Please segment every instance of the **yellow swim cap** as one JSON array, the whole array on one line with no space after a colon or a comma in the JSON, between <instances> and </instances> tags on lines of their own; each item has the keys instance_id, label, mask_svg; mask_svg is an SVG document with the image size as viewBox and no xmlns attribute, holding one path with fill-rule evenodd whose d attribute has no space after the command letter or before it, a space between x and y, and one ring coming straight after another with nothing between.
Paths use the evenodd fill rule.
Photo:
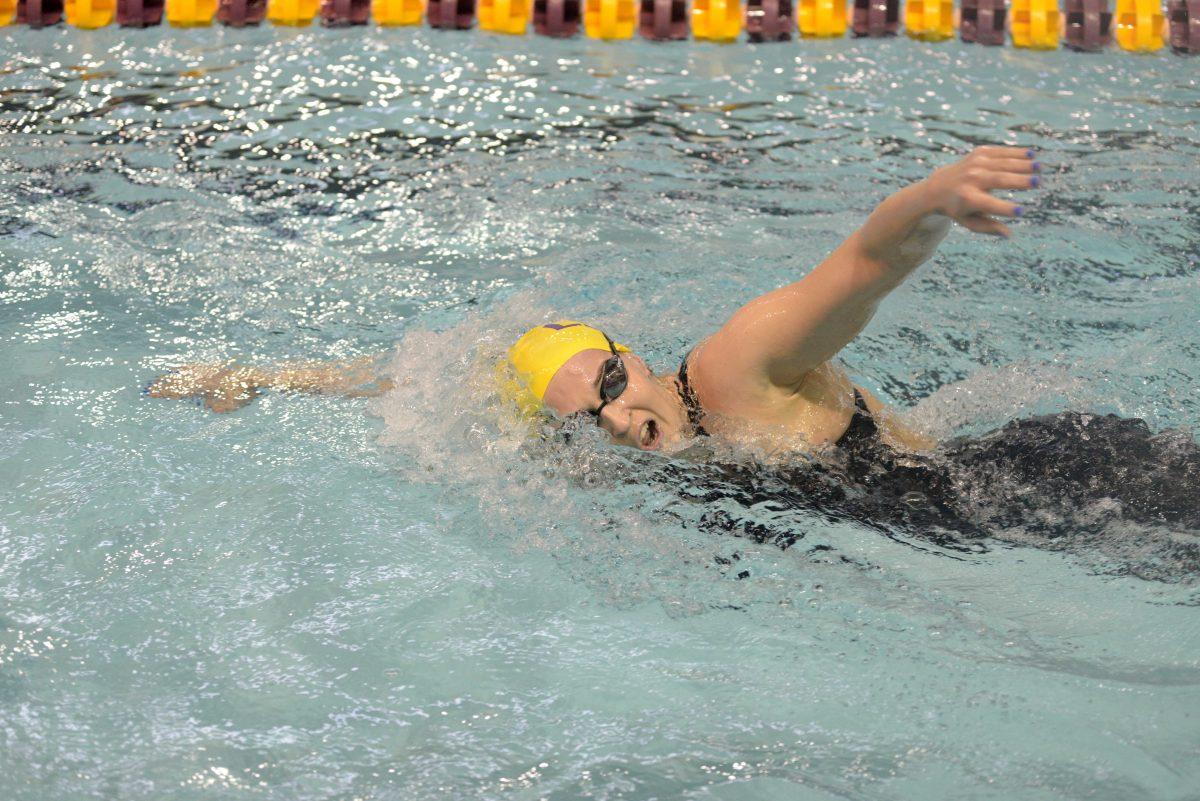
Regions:
<instances>
[{"instance_id":1,"label":"yellow swim cap","mask_svg":"<svg viewBox=\"0 0 1200 801\"><path fill-rule=\"evenodd\" d=\"M508 351L508 362L515 374L519 385L508 392L524 411L532 412L541 407L547 387L555 374L570 358L585 350L593 349L609 351L608 340L602 332L581 322L564 320L538 326L526 332ZM630 352L628 347L614 343L617 352Z\"/></svg>"}]
</instances>

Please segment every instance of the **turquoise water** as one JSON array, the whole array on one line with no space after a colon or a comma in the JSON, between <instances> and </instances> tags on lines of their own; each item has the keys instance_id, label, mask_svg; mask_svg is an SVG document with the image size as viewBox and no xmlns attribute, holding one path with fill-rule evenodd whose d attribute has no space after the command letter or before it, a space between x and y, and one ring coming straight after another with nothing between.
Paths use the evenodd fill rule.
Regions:
<instances>
[{"instance_id":1,"label":"turquoise water","mask_svg":"<svg viewBox=\"0 0 1200 801\"><path fill-rule=\"evenodd\" d=\"M0 30L0 365L0 797L17 801L94 798L465 799L1195 799L1200 791L1200 627L1197 579L1160 547L1196 534L1110 526L1059 542L1025 541L1019 530L965 552L791 510L726 509L796 533L788 550L700 530L672 487L621 480L646 464L585 434L565 446L538 446L492 403L487 368L517 331L555 314L595 320L665 368L752 295L804 274L888 193L977 142L1025 143L1040 149L1049 179L1009 243L955 234L843 355L855 377L938 434L982 431L1016 415L1076 407L1146 418L1156 429L1200 424L1196 309L1200 307L1200 85L1195 60L871 41L755 46L616 44L402 30L27 31ZM375 402L269 394L232 416L139 396L139 386L167 367L190 361L342 358L391 351L396 390Z\"/></svg>"}]
</instances>

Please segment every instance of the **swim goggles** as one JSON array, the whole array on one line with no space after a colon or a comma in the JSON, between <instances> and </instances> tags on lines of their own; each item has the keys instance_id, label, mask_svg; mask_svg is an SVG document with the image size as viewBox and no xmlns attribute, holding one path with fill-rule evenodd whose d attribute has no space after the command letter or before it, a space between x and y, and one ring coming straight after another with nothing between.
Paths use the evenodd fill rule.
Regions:
<instances>
[{"instance_id":1,"label":"swim goggles","mask_svg":"<svg viewBox=\"0 0 1200 801\"><path fill-rule=\"evenodd\" d=\"M620 397L627 387L628 383L628 376L627 371L616 349L615 343L608 335L601 332L608 344L612 354L603 365L599 389L600 405L590 412L599 425L601 413L606 405Z\"/></svg>"}]
</instances>

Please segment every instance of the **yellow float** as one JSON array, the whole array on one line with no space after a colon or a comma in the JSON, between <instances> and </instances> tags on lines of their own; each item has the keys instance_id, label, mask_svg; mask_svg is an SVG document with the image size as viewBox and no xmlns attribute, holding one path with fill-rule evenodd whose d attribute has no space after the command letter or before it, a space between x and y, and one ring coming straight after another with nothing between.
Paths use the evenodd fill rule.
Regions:
<instances>
[{"instance_id":1,"label":"yellow float","mask_svg":"<svg viewBox=\"0 0 1200 801\"><path fill-rule=\"evenodd\" d=\"M528 0L479 0L478 15L480 26L483 30L509 34L525 34L529 23L530 7Z\"/></svg>"},{"instance_id":2,"label":"yellow float","mask_svg":"<svg viewBox=\"0 0 1200 801\"><path fill-rule=\"evenodd\" d=\"M0 0L0 26L5 26L13 22L16 10L17 0Z\"/></svg>"},{"instance_id":3,"label":"yellow float","mask_svg":"<svg viewBox=\"0 0 1200 801\"><path fill-rule=\"evenodd\" d=\"M217 6L217 0L167 0L166 7L166 17L169 24L178 27L198 27L211 25Z\"/></svg>"},{"instance_id":4,"label":"yellow float","mask_svg":"<svg viewBox=\"0 0 1200 801\"><path fill-rule=\"evenodd\" d=\"M637 21L637 5L635 0L586 0L584 11L584 19L585 31L588 37L598 39L627 39L632 37Z\"/></svg>"},{"instance_id":5,"label":"yellow float","mask_svg":"<svg viewBox=\"0 0 1200 801\"><path fill-rule=\"evenodd\" d=\"M944 41L954 36L953 0L909 0L906 5L905 14L906 33L909 37L923 41Z\"/></svg>"},{"instance_id":6,"label":"yellow float","mask_svg":"<svg viewBox=\"0 0 1200 801\"><path fill-rule=\"evenodd\" d=\"M319 5L319 0L268 0L267 17L273 24L282 26L303 27L311 24L317 13Z\"/></svg>"},{"instance_id":7,"label":"yellow float","mask_svg":"<svg viewBox=\"0 0 1200 801\"><path fill-rule=\"evenodd\" d=\"M1126 51L1137 52L1153 52L1159 50L1164 44L1163 32L1164 18L1159 0L1117 0L1116 11L1114 15L1116 26L1116 38L1120 47Z\"/></svg>"},{"instance_id":8,"label":"yellow float","mask_svg":"<svg viewBox=\"0 0 1200 801\"><path fill-rule=\"evenodd\" d=\"M382 26L410 26L420 24L423 14L424 8L422 0L375 0L372 4L372 12L375 22Z\"/></svg>"},{"instance_id":9,"label":"yellow float","mask_svg":"<svg viewBox=\"0 0 1200 801\"><path fill-rule=\"evenodd\" d=\"M693 0L691 14L693 35L695 39L722 42L735 41L742 31L744 11L739 0Z\"/></svg>"},{"instance_id":10,"label":"yellow float","mask_svg":"<svg viewBox=\"0 0 1200 801\"><path fill-rule=\"evenodd\" d=\"M1041 49L1057 49L1059 42L1060 21L1061 17L1057 0L1012 0L1010 15L1010 29L1013 45L1018 48Z\"/></svg>"},{"instance_id":11,"label":"yellow float","mask_svg":"<svg viewBox=\"0 0 1200 801\"><path fill-rule=\"evenodd\" d=\"M798 11L798 26L803 37L829 38L845 36L847 21L845 0L800 0Z\"/></svg>"},{"instance_id":12,"label":"yellow float","mask_svg":"<svg viewBox=\"0 0 1200 801\"><path fill-rule=\"evenodd\" d=\"M90 29L105 27L113 21L115 13L116 0L65 0L64 11L68 24L79 28Z\"/></svg>"}]
</instances>

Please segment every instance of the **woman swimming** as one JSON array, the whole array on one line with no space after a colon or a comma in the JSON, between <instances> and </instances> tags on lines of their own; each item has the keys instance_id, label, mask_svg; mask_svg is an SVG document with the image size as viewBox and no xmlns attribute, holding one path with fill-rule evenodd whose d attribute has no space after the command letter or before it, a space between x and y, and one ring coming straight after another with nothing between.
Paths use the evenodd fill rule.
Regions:
<instances>
[{"instance_id":1,"label":"woman swimming","mask_svg":"<svg viewBox=\"0 0 1200 801\"><path fill-rule=\"evenodd\" d=\"M995 191L1037 188L1042 178L1032 150L1009 147L978 147L967 157L888 197L859 229L805 278L746 303L721 329L690 352L678 373L655 376L641 359L593 328L578 323L542 325L528 332L509 352L527 407L542 406L563 417L579 412L589 412L616 443L651 451L673 444L700 431L716 436L752 436L758 432L790 432L801 446L817 447L876 430L885 442L909 448L932 445L904 428L871 393L857 386L830 360L867 325L880 301L931 255L954 221L975 232L1006 236L1011 232L996 218L1021 216L1022 207L992 195ZM199 397L214 411L232 411L250 400L263 388L361 395L373 391L367 363L324 365L270 369L222 365L192 365L168 374L149 385L148 395L169 398Z\"/></svg>"},{"instance_id":2,"label":"woman swimming","mask_svg":"<svg viewBox=\"0 0 1200 801\"><path fill-rule=\"evenodd\" d=\"M790 435L801 448L814 449L856 438L877 436L890 445L910 449L933 445L905 428L871 393L856 385L830 360L866 326L881 300L932 255L954 221L975 232L1009 236L1009 229L996 218L1021 216L1023 207L992 195L999 190L1034 189L1041 184L1040 166L1031 150L1009 147L980 147L963 159L888 197L867 221L813 271L796 282L755 299L738 310L723 327L685 356L678 372L657 378L636 355L619 351L594 329L557 325L530 330L509 352L517 375L537 399L560 416L588 411L617 443L652 451L701 431L741 441Z\"/></svg>"},{"instance_id":3,"label":"woman swimming","mask_svg":"<svg viewBox=\"0 0 1200 801\"><path fill-rule=\"evenodd\" d=\"M823 455L823 468L786 469L784 504L829 508L875 524L933 526L971 535L1026 515L1029 485L1051 486L1058 501L1074 509L1107 499L1139 520L1200 528L1196 489L1200 486L1200 449L1187 434L1153 435L1142 421L1069 413L1017 421L976 440L957 439L940 446L904 426L897 415L830 360L868 324L879 303L933 253L954 221L974 232L1008 237L1011 231L997 218L1021 216L1023 207L994 195L997 191L1035 189L1041 184L1041 168L1032 151L1022 148L986 146L885 199L861 227L806 277L746 303L714 334L691 350L674 373L655 375L643 360L596 328L568 319L531 328L509 349L503 393L528 412L548 410L561 419L589 415L618 444L649 451L672 447L699 435ZM316 365L273 370L238 366L191 366L159 378L147 390L152 397L200 397L214 412L237 409L264 388L357 395L379 394L389 384L377 379L368 360L345 365ZM761 482L749 481L740 466L708 478L729 487L728 475L741 474L738 485L752 497ZM965 500L972 494L992 501L988 522Z\"/></svg>"}]
</instances>

